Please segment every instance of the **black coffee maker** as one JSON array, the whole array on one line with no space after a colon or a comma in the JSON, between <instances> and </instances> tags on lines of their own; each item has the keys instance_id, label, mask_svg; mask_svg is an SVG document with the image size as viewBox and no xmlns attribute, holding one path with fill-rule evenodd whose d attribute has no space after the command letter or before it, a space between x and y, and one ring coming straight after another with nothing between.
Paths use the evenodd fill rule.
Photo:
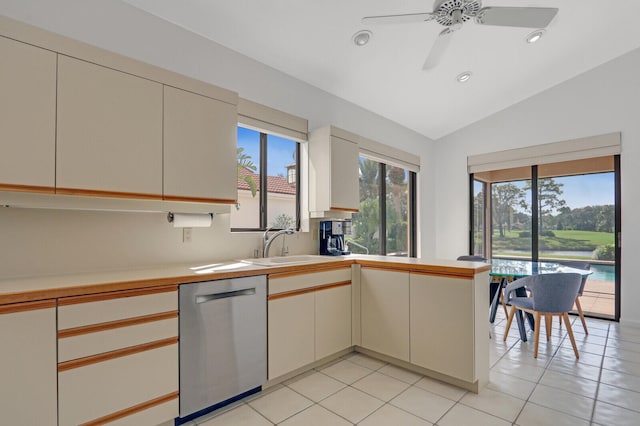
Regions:
<instances>
[{"instance_id":1,"label":"black coffee maker","mask_svg":"<svg viewBox=\"0 0 640 426\"><path fill-rule=\"evenodd\" d=\"M334 256L351 254L351 252L345 250L344 229L345 222L337 220L320 221L320 255L332 255Z\"/></svg>"}]
</instances>

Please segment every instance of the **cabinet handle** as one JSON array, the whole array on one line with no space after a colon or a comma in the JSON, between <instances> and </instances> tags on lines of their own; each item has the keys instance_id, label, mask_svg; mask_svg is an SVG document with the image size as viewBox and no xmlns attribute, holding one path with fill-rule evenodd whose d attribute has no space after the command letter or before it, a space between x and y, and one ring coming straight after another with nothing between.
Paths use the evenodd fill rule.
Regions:
<instances>
[{"instance_id":1,"label":"cabinet handle","mask_svg":"<svg viewBox=\"0 0 640 426\"><path fill-rule=\"evenodd\" d=\"M199 295L195 297L196 304L206 303L207 302L220 299L233 297L240 296L251 295L255 295L256 291L255 287L246 289L231 291L216 293L205 295Z\"/></svg>"}]
</instances>

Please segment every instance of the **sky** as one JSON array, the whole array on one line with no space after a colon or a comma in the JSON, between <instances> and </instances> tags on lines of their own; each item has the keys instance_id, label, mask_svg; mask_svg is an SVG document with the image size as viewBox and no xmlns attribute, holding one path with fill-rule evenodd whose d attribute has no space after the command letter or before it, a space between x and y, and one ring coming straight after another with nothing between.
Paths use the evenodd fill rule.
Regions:
<instances>
[{"instance_id":1,"label":"sky","mask_svg":"<svg viewBox=\"0 0 640 426\"><path fill-rule=\"evenodd\" d=\"M293 155L297 142L287 139L271 135L268 135L268 146L267 161L268 175L281 175L286 176L286 165L293 163L294 159ZM259 172L259 132L241 127L238 127L238 146L245 148L243 153L250 155L257 168L256 172Z\"/></svg>"},{"instance_id":2,"label":"sky","mask_svg":"<svg viewBox=\"0 0 640 426\"><path fill-rule=\"evenodd\" d=\"M553 178L556 183L562 184L561 188L562 192L560 198L565 200L567 206L573 209L587 206L604 205L613 205L615 202L615 184L613 171L606 173L602 173L560 177ZM512 183L521 188L525 187L527 181L517 181ZM479 190L476 187L475 191Z\"/></svg>"}]
</instances>

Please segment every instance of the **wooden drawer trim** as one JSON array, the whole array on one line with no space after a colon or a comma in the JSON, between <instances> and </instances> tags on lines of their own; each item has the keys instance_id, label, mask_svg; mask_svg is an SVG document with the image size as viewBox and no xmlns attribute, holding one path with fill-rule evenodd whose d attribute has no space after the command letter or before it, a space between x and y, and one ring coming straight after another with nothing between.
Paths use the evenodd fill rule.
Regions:
<instances>
[{"instance_id":1,"label":"wooden drawer trim","mask_svg":"<svg viewBox=\"0 0 640 426\"><path fill-rule=\"evenodd\" d=\"M178 342L178 336L170 338L143 344L99 354L64 362L58 364L58 372L61 372L93 364L107 361L113 359L151 350L179 343Z\"/></svg>"},{"instance_id":2,"label":"wooden drawer trim","mask_svg":"<svg viewBox=\"0 0 640 426\"><path fill-rule=\"evenodd\" d=\"M351 208L335 207L332 206L331 208L330 206L330 210L347 212L358 213L359 211L359 209L355 208Z\"/></svg>"},{"instance_id":3,"label":"wooden drawer trim","mask_svg":"<svg viewBox=\"0 0 640 426\"><path fill-rule=\"evenodd\" d=\"M58 299L58 306L62 306L108 300L131 297L132 297L178 291L178 285L172 285L168 286L141 289L127 290L120 291L77 296L62 298Z\"/></svg>"},{"instance_id":4,"label":"wooden drawer trim","mask_svg":"<svg viewBox=\"0 0 640 426\"><path fill-rule=\"evenodd\" d=\"M162 200L162 194L156 194L138 193L126 192L86 189L58 187L54 190L56 194L69 195L98 197L115 198L137 199L152 200Z\"/></svg>"},{"instance_id":5,"label":"wooden drawer trim","mask_svg":"<svg viewBox=\"0 0 640 426\"><path fill-rule=\"evenodd\" d=\"M338 287L347 286L352 284L351 280L346 281L334 283L313 287L287 292L274 294L268 296L267 300L270 301L279 299L283 298L296 296L312 292L320 291Z\"/></svg>"},{"instance_id":6,"label":"wooden drawer trim","mask_svg":"<svg viewBox=\"0 0 640 426\"><path fill-rule=\"evenodd\" d=\"M456 269L428 270L430 271L424 270L414 269L409 265L396 265L390 264L390 266L377 266L361 265L362 269L398 272L404 272L412 274L428 275L433 276L456 278L460 278L469 280L473 279L474 275L473 271L469 273Z\"/></svg>"},{"instance_id":7,"label":"wooden drawer trim","mask_svg":"<svg viewBox=\"0 0 640 426\"><path fill-rule=\"evenodd\" d=\"M310 274L328 271L344 269L346 270L351 268L351 265L344 265L341 261L339 265L322 265L315 268L314 265L310 265L307 269L297 271L269 274L268 277L270 279L276 279Z\"/></svg>"},{"instance_id":8,"label":"wooden drawer trim","mask_svg":"<svg viewBox=\"0 0 640 426\"><path fill-rule=\"evenodd\" d=\"M39 193L43 193L54 194L55 192L55 187L44 186L26 185L10 184L0 183L0 191L22 192Z\"/></svg>"},{"instance_id":9,"label":"wooden drawer trim","mask_svg":"<svg viewBox=\"0 0 640 426\"><path fill-rule=\"evenodd\" d=\"M449 278L457 278L464 279L470 281L474 278L471 276L464 274L443 273L433 272L431 272L411 271L410 274L422 275L438 277Z\"/></svg>"},{"instance_id":10,"label":"wooden drawer trim","mask_svg":"<svg viewBox=\"0 0 640 426\"><path fill-rule=\"evenodd\" d=\"M162 404L178 398L180 392L176 391L162 396L136 405L99 418L86 423L82 423L81 426L96 426L106 424L114 421Z\"/></svg>"},{"instance_id":11,"label":"wooden drawer trim","mask_svg":"<svg viewBox=\"0 0 640 426\"><path fill-rule=\"evenodd\" d=\"M216 204L225 204L234 205L238 202L236 200L213 198L194 197L182 196L169 195L165 195L161 198L166 201L189 202L194 202Z\"/></svg>"},{"instance_id":12,"label":"wooden drawer trim","mask_svg":"<svg viewBox=\"0 0 640 426\"><path fill-rule=\"evenodd\" d=\"M56 307L56 301L52 299L50 300L45 300L30 302L19 303L6 305L0 305L0 314L7 314L21 312L43 309Z\"/></svg>"},{"instance_id":13,"label":"wooden drawer trim","mask_svg":"<svg viewBox=\"0 0 640 426\"><path fill-rule=\"evenodd\" d=\"M171 311L169 312L159 313L125 319L84 326L61 330L59 330L57 335L59 340L60 339L109 330L114 329L131 326L174 318L178 318L179 314L178 311Z\"/></svg>"}]
</instances>

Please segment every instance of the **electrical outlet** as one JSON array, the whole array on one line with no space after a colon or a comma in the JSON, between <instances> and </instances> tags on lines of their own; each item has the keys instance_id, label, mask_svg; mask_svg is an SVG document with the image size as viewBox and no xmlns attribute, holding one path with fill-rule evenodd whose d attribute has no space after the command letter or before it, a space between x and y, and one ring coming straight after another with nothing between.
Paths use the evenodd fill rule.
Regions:
<instances>
[{"instance_id":1,"label":"electrical outlet","mask_svg":"<svg viewBox=\"0 0 640 426\"><path fill-rule=\"evenodd\" d=\"M192 239L192 228L183 228L183 243L190 243Z\"/></svg>"}]
</instances>

